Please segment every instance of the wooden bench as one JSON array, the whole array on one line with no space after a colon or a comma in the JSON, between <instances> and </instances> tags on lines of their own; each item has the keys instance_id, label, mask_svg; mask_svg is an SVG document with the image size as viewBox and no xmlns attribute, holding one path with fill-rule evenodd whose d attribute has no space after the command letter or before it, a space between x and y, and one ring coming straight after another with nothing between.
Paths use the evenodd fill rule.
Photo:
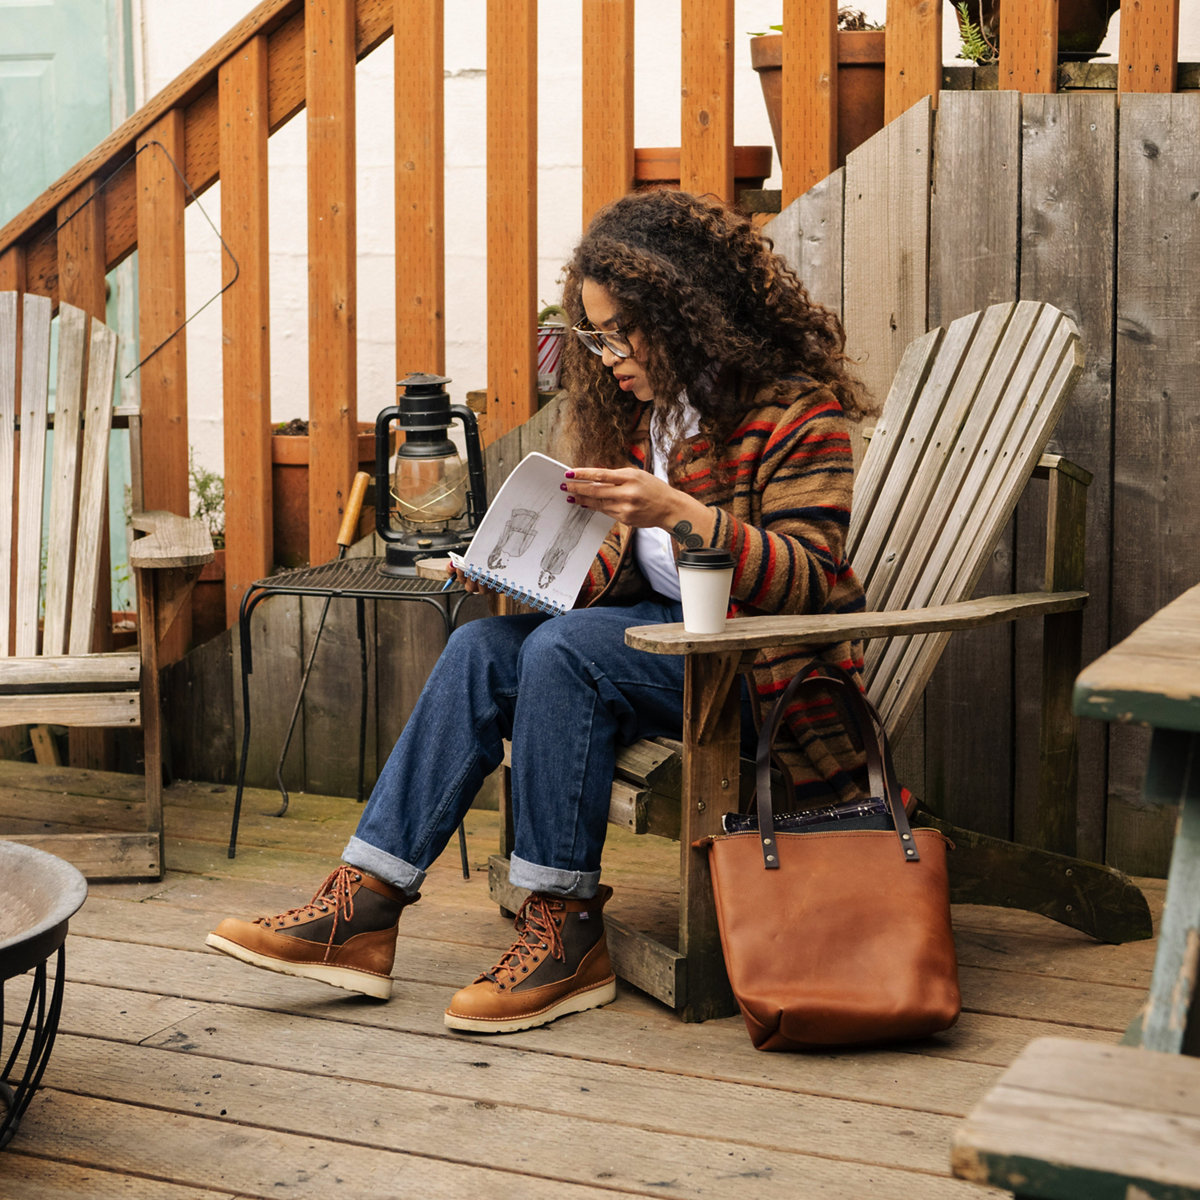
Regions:
<instances>
[{"instance_id":1,"label":"wooden bench","mask_svg":"<svg viewBox=\"0 0 1200 1200\"><path fill-rule=\"evenodd\" d=\"M951 1161L955 1176L1009 1190L1024 1200L1179 1200L1200 1196L1200 1060L1134 1048L1045 1037L1031 1042L967 1119L954 1138Z\"/></svg>"}]
</instances>

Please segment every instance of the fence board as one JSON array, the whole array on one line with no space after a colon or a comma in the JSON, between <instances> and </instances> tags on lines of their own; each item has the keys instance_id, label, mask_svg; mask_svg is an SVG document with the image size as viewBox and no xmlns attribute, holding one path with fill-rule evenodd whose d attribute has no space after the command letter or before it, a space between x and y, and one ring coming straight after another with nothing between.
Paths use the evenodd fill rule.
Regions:
<instances>
[{"instance_id":1,"label":"fence board","mask_svg":"<svg viewBox=\"0 0 1200 1200\"><path fill-rule=\"evenodd\" d=\"M802 0L786 0L784 7L782 54L781 153L783 202L785 206L832 173L837 166L837 0L813 3Z\"/></svg>"},{"instance_id":2,"label":"fence board","mask_svg":"<svg viewBox=\"0 0 1200 1200\"><path fill-rule=\"evenodd\" d=\"M487 342L488 405L487 435L490 441L522 423L536 411L536 346L533 326L537 311L536 280L537 180L536 127L537 91L537 9L519 0L488 0L487 12L488 29L503 29L506 36L487 39L487 162L507 164L504 171L488 171L487 212L487 271L488 319Z\"/></svg>"},{"instance_id":3,"label":"fence board","mask_svg":"<svg viewBox=\"0 0 1200 1200\"><path fill-rule=\"evenodd\" d=\"M598 208L628 192L632 186L634 166L634 0L582 0L582 227L586 227Z\"/></svg>"},{"instance_id":4,"label":"fence board","mask_svg":"<svg viewBox=\"0 0 1200 1200\"><path fill-rule=\"evenodd\" d=\"M1200 427L1195 396L1196 281L1200 276L1200 230L1195 219L1196 178L1200 175L1200 96L1194 94L1127 95L1121 100L1118 179L1116 400L1115 404L1111 640L1116 642L1197 580L1196 530L1200 528L1200 489L1196 485L1196 465L1200 460ZM1108 860L1128 871L1139 871L1159 844L1169 844L1176 815L1167 809L1144 810L1139 797L1147 744L1143 731L1117 725L1110 738Z\"/></svg>"},{"instance_id":5,"label":"fence board","mask_svg":"<svg viewBox=\"0 0 1200 1200\"><path fill-rule=\"evenodd\" d=\"M1084 616L1083 662L1093 661L1108 645L1110 563L1105 548L1112 517L1111 467L1114 268L1115 264L1116 102L1113 95L1066 94L1023 98L1021 297L1054 303L1074 319L1081 332L1086 367L1056 431L1052 445L1094 476L1087 497L1087 547L1085 585L1091 594ZM1080 818L1077 843L1080 856L1098 861L1103 858L1108 727L1102 722L1082 721L1079 728ZM1016 837L1031 838L1037 822L1033 807L1038 767L1037 692L1018 688L1014 812ZM1040 494L1017 512L1017 590L1040 588L1043 576L1044 499ZM1040 623L1022 621L1017 628L1017 678L1037 680L1041 662Z\"/></svg>"},{"instance_id":6,"label":"fence board","mask_svg":"<svg viewBox=\"0 0 1200 1200\"><path fill-rule=\"evenodd\" d=\"M929 327L941 326L993 303L1017 300L1020 133L1020 99L1015 93L948 92L942 96L936 121L929 264ZM950 639L925 693L926 761L939 765L925 780L926 796L935 809L971 829L1003 837L1010 833L1012 713L1012 626L963 631ZM1013 531L1011 525L1004 532L976 590L976 595L1003 594L1013 590Z\"/></svg>"},{"instance_id":7,"label":"fence board","mask_svg":"<svg viewBox=\"0 0 1200 1200\"><path fill-rule=\"evenodd\" d=\"M396 338L396 379L418 372L445 375L444 53L443 0L404 0L396 5L397 21L404 33L393 39L394 56Z\"/></svg>"},{"instance_id":8,"label":"fence board","mask_svg":"<svg viewBox=\"0 0 1200 1200\"><path fill-rule=\"evenodd\" d=\"M1057 82L1058 12L1059 0L1024 0L1020 3L1008 3L1000 6L1000 37L999 88L1029 93L1054 92Z\"/></svg>"},{"instance_id":9,"label":"fence board","mask_svg":"<svg viewBox=\"0 0 1200 1200\"><path fill-rule=\"evenodd\" d=\"M229 58L220 68L221 235L231 254L222 256L222 279L229 288L222 296L222 355L226 547L225 612L235 614L247 586L268 574L272 564L272 514L270 426L269 265L267 86L268 55L265 36L256 37Z\"/></svg>"},{"instance_id":10,"label":"fence board","mask_svg":"<svg viewBox=\"0 0 1200 1200\"><path fill-rule=\"evenodd\" d=\"M907 343L927 329L928 186L931 148L931 106L925 99L848 156L845 183L845 243L854 250L846 259L844 275L844 321L847 332L847 350L868 389L882 402Z\"/></svg>"},{"instance_id":11,"label":"fence board","mask_svg":"<svg viewBox=\"0 0 1200 1200\"><path fill-rule=\"evenodd\" d=\"M763 231L774 241L776 249L783 255L797 272L812 300L829 308L840 317L843 310L843 213L846 170L840 168L803 194L769 223Z\"/></svg>"},{"instance_id":12,"label":"fence board","mask_svg":"<svg viewBox=\"0 0 1200 1200\"><path fill-rule=\"evenodd\" d=\"M357 463L356 224L355 136L355 14L353 0L326 0L321 4L308 4L305 24L307 117L309 372L309 552L311 563L325 562L335 556L337 535Z\"/></svg>"},{"instance_id":13,"label":"fence board","mask_svg":"<svg viewBox=\"0 0 1200 1200\"><path fill-rule=\"evenodd\" d=\"M1122 93L1145 92L1174 92L1177 82L1178 60L1179 0L1139 0L1137 4L1127 5L1122 13L1119 52L1118 88Z\"/></svg>"},{"instance_id":14,"label":"fence board","mask_svg":"<svg viewBox=\"0 0 1200 1200\"><path fill-rule=\"evenodd\" d=\"M884 122L894 120L926 96L931 96L934 107L938 107L941 84L942 33L943 5L929 4L922 0L889 0L886 12L886 41Z\"/></svg>"},{"instance_id":15,"label":"fence board","mask_svg":"<svg viewBox=\"0 0 1200 1200\"><path fill-rule=\"evenodd\" d=\"M711 193L731 202L733 198L733 66L734 0L681 0L681 187L700 194Z\"/></svg>"}]
</instances>

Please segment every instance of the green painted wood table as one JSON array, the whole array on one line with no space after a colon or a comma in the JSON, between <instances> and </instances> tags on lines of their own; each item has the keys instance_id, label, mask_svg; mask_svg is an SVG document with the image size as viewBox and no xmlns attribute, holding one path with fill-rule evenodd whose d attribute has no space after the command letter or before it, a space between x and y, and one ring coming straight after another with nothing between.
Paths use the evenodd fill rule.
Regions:
<instances>
[{"instance_id":1,"label":"green painted wood table","mask_svg":"<svg viewBox=\"0 0 1200 1200\"><path fill-rule=\"evenodd\" d=\"M1009 1190L1019 1200L1200 1200L1200 1002L1196 991L1200 964L1200 584L1173 601L1084 670L1076 680L1073 705L1076 715L1148 725L1153 729L1143 791L1147 803L1178 806L1179 816L1149 997L1121 1046L1056 1038L1035 1039L975 1107L954 1136L950 1161L956 1177Z\"/></svg>"},{"instance_id":2,"label":"green painted wood table","mask_svg":"<svg viewBox=\"0 0 1200 1200\"><path fill-rule=\"evenodd\" d=\"M1197 974L1200 967L1200 588L1198 584L1162 609L1078 675L1074 695L1074 711L1081 716L1146 724L1153 729L1143 792L1147 804L1180 806L1149 999L1139 1023L1127 1036L1126 1043L1169 1053L1200 1054L1200 998L1197 994Z\"/></svg>"}]
</instances>

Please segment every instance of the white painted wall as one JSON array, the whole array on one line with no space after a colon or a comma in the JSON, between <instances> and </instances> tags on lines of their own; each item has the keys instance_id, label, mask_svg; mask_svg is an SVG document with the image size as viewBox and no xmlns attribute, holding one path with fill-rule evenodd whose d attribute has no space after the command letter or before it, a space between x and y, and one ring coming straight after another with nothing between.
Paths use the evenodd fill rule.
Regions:
<instances>
[{"instance_id":1,"label":"white painted wall","mask_svg":"<svg viewBox=\"0 0 1200 1200\"><path fill-rule=\"evenodd\" d=\"M485 140L486 50L483 0L445 0L446 255L447 371L454 400L486 384ZM359 418L368 421L394 398L395 369L393 359L392 40L362 63L357 74ZM557 298L559 270L580 233L581 157L580 5L559 0L539 5L539 298L548 303ZM303 113L270 141L272 417L279 421L307 413L305 145ZM139 104L160 90L253 8L249 0L138 0ZM640 146L679 144L679 0L642 0L635 12L635 143ZM220 302L196 315L188 330L190 438L199 461L216 468L221 460ZM736 7L735 140L740 144L770 144L771 137L757 78L749 63L748 32L764 30L781 19L781 0L740 0ZM220 243L204 214L219 226L219 187L211 188L187 214L188 312L197 312L220 288ZM1200 59L1200 0L1183 0L1181 59ZM945 59L954 63L958 45L953 16L947 0ZM870 0L860 5L871 20L882 21L886 0ZM1116 56L1117 18L1104 49Z\"/></svg>"}]
</instances>

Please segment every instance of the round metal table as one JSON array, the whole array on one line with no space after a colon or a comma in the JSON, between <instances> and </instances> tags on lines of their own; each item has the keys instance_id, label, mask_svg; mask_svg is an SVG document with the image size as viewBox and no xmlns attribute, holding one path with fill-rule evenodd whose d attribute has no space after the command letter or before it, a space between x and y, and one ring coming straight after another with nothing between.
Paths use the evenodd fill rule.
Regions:
<instances>
[{"instance_id":1,"label":"round metal table","mask_svg":"<svg viewBox=\"0 0 1200 1200\"><path fill-rule=\"evenodd\" d=\"M74 866L46 852L19 843L0 841L0 1055L4 1063L0 1078L0 1149L10 1142L45 1070L58 1028L65 977L65 942L69 919L83 904L87 891L86 879ZM32 971L33 979L22 1022L5 1058L3 1041L6 1029L4 1022L4 993L8 980ZM48 960L57 955L52 985L48 978Z\"/></svg>"}]
</instances>

